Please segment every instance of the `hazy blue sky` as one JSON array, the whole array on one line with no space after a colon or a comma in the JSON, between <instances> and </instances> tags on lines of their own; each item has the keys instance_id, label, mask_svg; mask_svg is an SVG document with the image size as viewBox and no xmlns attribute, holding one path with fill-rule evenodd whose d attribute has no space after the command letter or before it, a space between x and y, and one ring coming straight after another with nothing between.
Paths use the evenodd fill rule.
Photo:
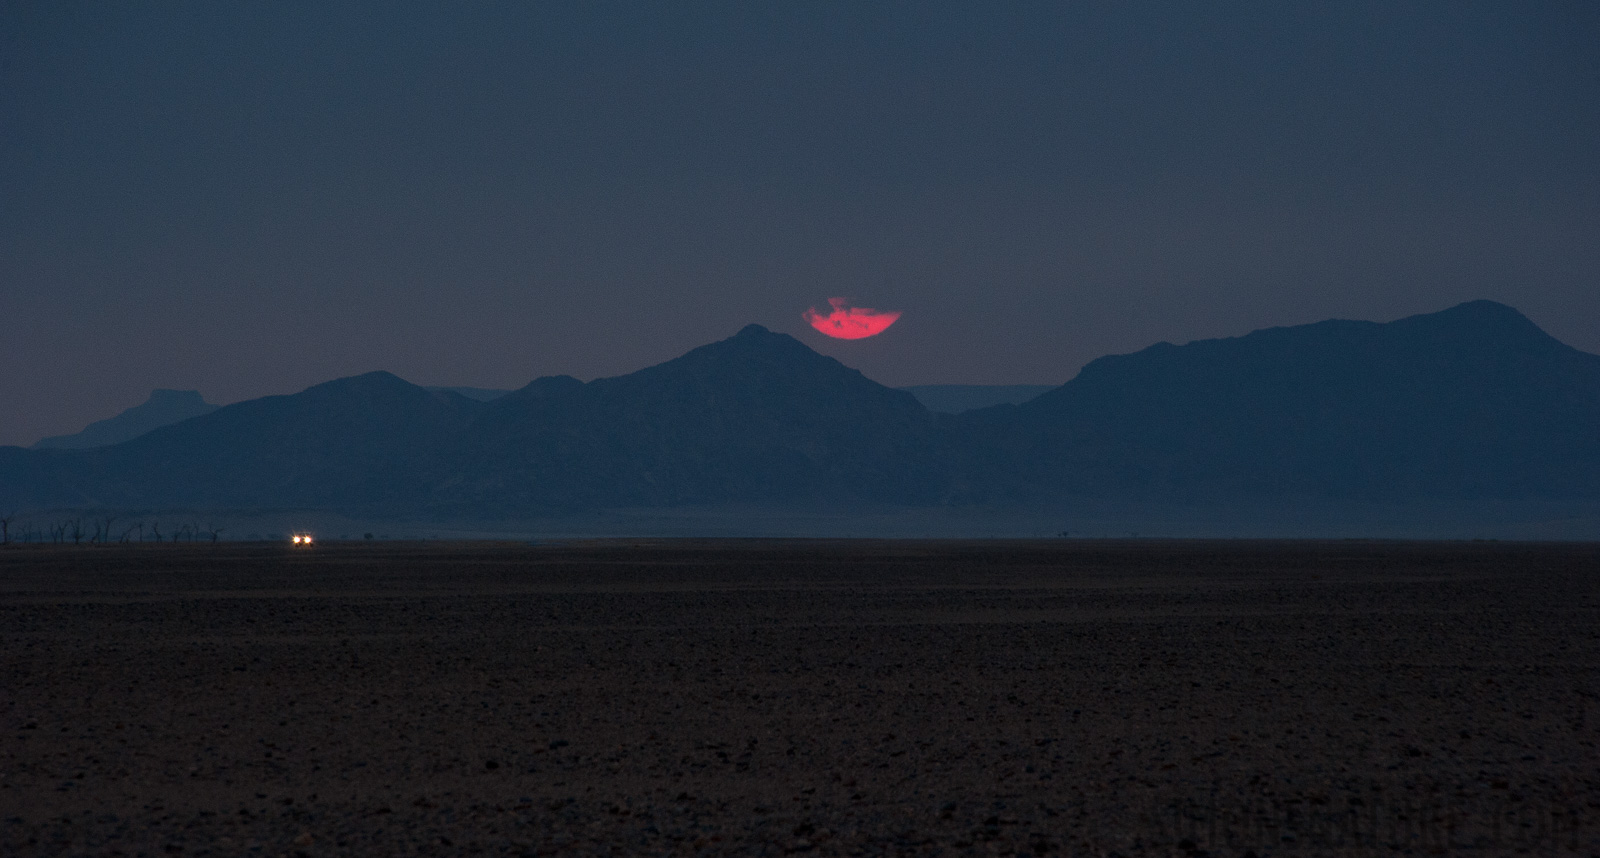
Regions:
<instances>
[{"instance_id":1,"label":"hazy blue sky","mask_svg":"<svg viewBox=\"0 0 1600 858\"><path fill-rule=\"evenodd\" d=\"M1506 301L1570 344L1600 353L1600 3L1584 2L1273 3L908 3L351 4L319 3L3 4L0 36L0 443L29 443L141 402L152 387L195 388L224 403L381 368L419 383L512 387L553 372L588 378L629 372L756 323L788 332L884 383L1061 383L1096 355L1334 317L1386 320L1482 297ZM799 316L834 295L905 313L897 326L871 341L825 342Z\"/></svg>"}]
</instances>

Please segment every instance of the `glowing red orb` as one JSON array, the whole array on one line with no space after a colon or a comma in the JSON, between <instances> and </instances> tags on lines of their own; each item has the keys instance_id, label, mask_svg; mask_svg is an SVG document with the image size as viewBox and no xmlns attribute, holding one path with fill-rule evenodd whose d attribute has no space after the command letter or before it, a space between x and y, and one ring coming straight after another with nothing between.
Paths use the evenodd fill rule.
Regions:
<instances>
[{"instance_id":1,"label":"glowing red orb","mask_svg":"<svg viewBox=\"0 0 1600 858\"><path fill-rule=\"evenodd\" d=\"M901 315L901 311L880 311L870 308L850 307L846 298L830 298L831 311L822 314L811 308L803 312L803 318L816 330L830 337L842 339L861 339L877 335L895 323Z\"/></svg>"}]
</instances>

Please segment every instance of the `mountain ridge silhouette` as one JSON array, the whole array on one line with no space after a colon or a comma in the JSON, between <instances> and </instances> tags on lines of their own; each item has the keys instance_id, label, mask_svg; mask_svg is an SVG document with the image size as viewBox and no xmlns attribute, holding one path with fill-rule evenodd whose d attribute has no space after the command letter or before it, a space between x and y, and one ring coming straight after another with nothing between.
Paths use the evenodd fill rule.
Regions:
<instances>
[{"instance_id":1,"label":"mountain ridge silhouette","mask_svg":"<svg viewBox=\"0 0 1600 858\"><path fill-rule=\"evenodd\" d=\"M115 445L85 450L0 449L0 507L303 508L466 518L641 507L730 504L824 508L853 504L912 507L1058 503L1071 499L1224 504L1312 498L1339 504L1600 497L1600 358L1561 344L1508 305L1480 301L1386 323L1333 320L1098 358L1066 383L1019 405L1006 404L953 415L932 413L907 391L888 388L791 337L754 325L653 367L585 383L566 376L544 377L489 401L412 384L384 371L337 379L291 394L236 403Z\"/></svg>"},{"instance_id":2,"label":"mountain ridge silhouette","mask_svg":"<svg viewBox=\"0 0 1600 858\"><path fill-rule=\"evenodd\" d=\"M1561 344L1508 305L1479 301L1386 323L1334 320L1176 346L1162 342L1130 355L1107 356L1089 363L1072 381L1017 408L1004 440L991 442L1012 451L1013 464L1026 459L1034 497L1052 479L1072 479L1083 493L1183 493L1191 495L1312 495L1341 498L1446 496L1463 498L1529 495L1593 496L1600 487L1600 358Z\"/></svg>"},{"instance_id":3,"label":"mountain ridge silhouette","mask_svg":"<svg viewBox=\"0 0 1600 858\"><path fill-rule=\"evenodd\" d=\"M127 409L111 417L93 422L77 433L45 437L32 445L30 449L82 449L119 443L130 440L155 429L214 411L220 406L206 402L198 391L165 389L154 389L145 402Z\"/></svg>"}]
</instances>

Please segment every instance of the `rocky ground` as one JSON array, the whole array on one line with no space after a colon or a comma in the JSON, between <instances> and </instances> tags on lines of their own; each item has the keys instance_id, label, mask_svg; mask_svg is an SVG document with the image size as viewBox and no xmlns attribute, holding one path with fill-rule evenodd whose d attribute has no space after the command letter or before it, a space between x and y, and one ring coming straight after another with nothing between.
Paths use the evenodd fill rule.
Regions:
<instances>
[{"instance_id":1,"label":"rocky ground","mask_svg":"<svg viewBox=\"0 0 1600 858\"><path fill-rule=\"evenodd\" d=\"M1064 541L1025 543L723 542L269 546L265 545L0 548L0 852L7 855L900 854L1277 855L1431 853L1600 855L1600 549L1592 545Z\"/></svg>"}]
</instances>

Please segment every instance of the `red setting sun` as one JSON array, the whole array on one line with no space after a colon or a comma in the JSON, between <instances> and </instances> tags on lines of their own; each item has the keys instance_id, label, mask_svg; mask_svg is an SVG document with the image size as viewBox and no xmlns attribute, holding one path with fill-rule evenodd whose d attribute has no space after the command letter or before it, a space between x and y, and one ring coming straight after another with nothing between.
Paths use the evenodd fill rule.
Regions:
<instances>
[{"instance_id":1,"label":"red setting sun","mask_svg":"<svg viewBox=\"0 0 1600 858\"><path fill-rule=\"evenodd\" d=\"M842 339L861 339L879 334L896 322L901 315L901 311L879 311L871 308L851 307L846 298L830 298L831 311L824 314L810 308L803 313L803 318L816 330L830 337Z\"/></svg>"}]
</instances>

